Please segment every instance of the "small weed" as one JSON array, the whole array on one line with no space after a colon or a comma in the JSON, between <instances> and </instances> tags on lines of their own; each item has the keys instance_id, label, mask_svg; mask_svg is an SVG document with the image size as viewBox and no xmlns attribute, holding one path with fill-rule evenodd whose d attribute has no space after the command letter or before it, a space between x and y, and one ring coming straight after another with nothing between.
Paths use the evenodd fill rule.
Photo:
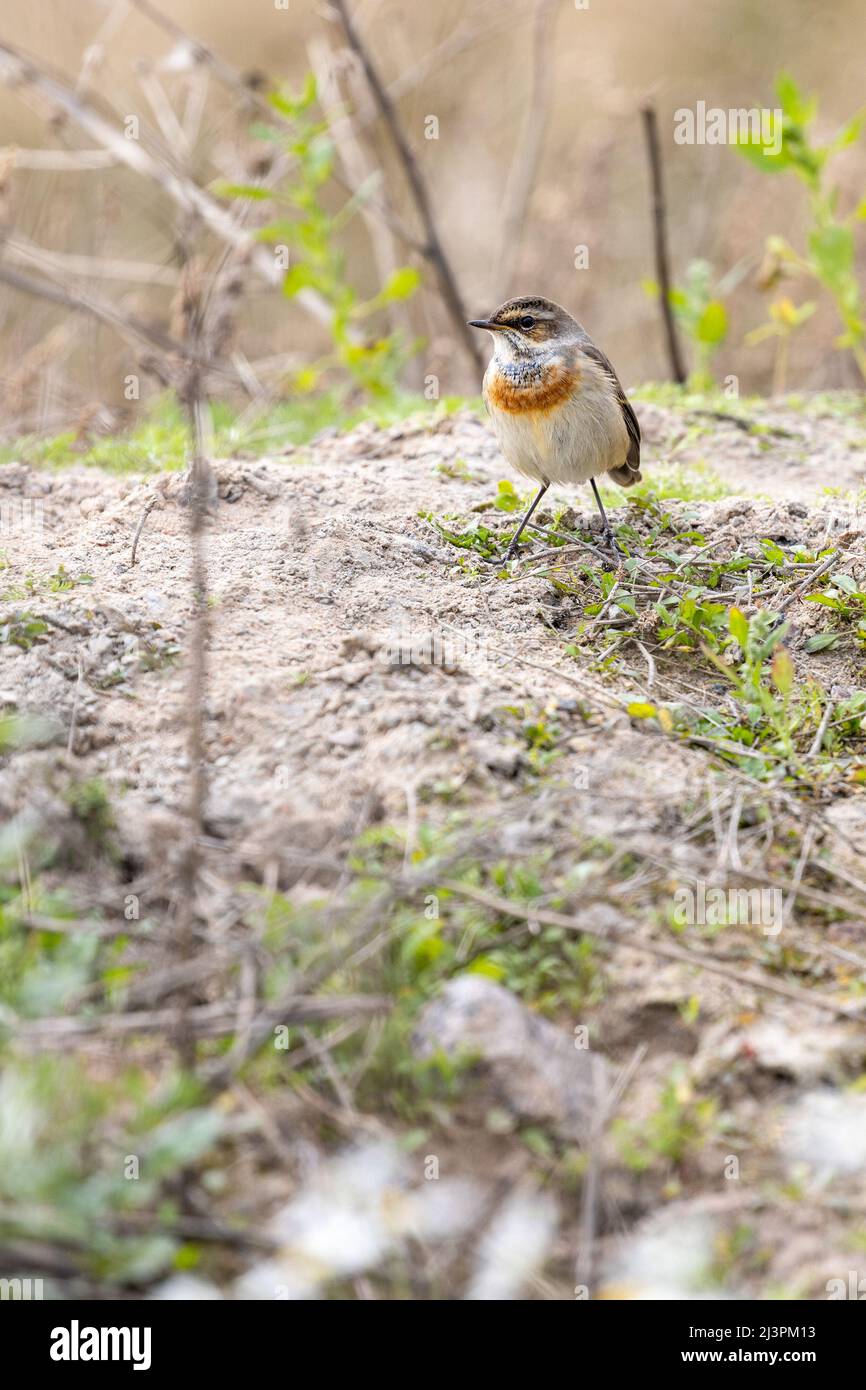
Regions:
<instances>
[{"instance_id":1,"label":"small weed","mask_svg":"<svg viewBox=\"0 0 866 1390\"><path fill-rule=\"evenodd\" d=\"M614 1122L612 1130L624 1162L635 1172L644 1172L660 1163L677 1167L705 1144L718 1112L718 1104L715 1098L698 1098L683 1064L676 1064L662 1089L656 1110L640 1125L623 1119Z\"/></svg>"},{"instance_id":2,"label":"small weed","mask_svg":"<svg viewBox=\"0 0 866 1390\"><path fill-rule=\"evenodd\" d=\"M0 625L0 644L11 644L27 651L42 638L48 630L48 624L33 614L25 611L17 611L5 615Z\"/></svg>"},{"instance_id":3,"label":"small weed","mask_svg":"<svg viewBox=\"0 0 866 1390\"><path fill-rule=\"evenodd\" d=\"M94 848L103 853L113 853L111 837L115 827L115 821L105 785L98 777L71 784L66 794L71 814L83 827Z\"/></svg>"}]
</instances>

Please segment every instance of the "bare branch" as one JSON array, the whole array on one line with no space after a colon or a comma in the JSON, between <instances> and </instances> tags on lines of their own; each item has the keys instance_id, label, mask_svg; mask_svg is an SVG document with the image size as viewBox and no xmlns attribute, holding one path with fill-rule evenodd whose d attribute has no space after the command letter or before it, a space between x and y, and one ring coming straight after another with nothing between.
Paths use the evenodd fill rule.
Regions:
<instances>
[{"instance_id":1,"label":"bare branch","mask_svg":"<svg viewBox=\"0 0 866 1390\"><path fill-rule=\"evenodd\" d=\"M182 209L199 217L205 226L222 240L248 252L255 270L271 284L278 284L283 276L272 256L238 225L235 218L199 187L145 148L142 140L128 139L87 100L83 98L61 79L47 73L30 58L4 42L0 42L0 75L10 84L34 91L56 108L62 111L93 139L121 163L155 183Z\"/></svg>"},{"instance_id":2,"label":"bare branch","mask_svg":"<svg viewBox=\"0 0 866 1390\"><path fill-rule=\"evenodd\" d=\"M44 281L34 279L0 264L0 280L14 288L74 311L85 312L117 329L124 337L141 340L167 354L175 354L184 359L196 362L200 367L229 377L234 380L239 379L234 369L227 365L210 359L196 349L178 341L168 333L118 309L108 301L97 298L82 291L69 291Z\"/></svg>"},{"instance_id":3,"label":"bare branch","mask_svg":"<svg viewBox=\"0 0 866 1390\"><path fill-rule=\"evenodd\" d=\"M176 1008L167 1007L162 1009L105 1015L44 1017L13 1026L16 1039L36 1049L68 1046L72 1041L90 1038L98 1040L165 1032L176 1022ZM324 995L320 997L288 997L264 1009L256 1018L253 1031L258 1042L276 1025L312 1022L361 1014L386 1012L392 1002L385 997L370 995L350 996ZM225 1036L234 1032L237 1014L236 1001L219 1000L213 1003L196 1006L188 1011L190 1033L197 1038Z\"/></svg>"},{"instance_id":4,"label":"bare branch","mask_svg":"<svg viewBox=\"0 0 866 1390\"><path fill-rule=\"evenodd\" d=\"M141 262L65 253L42 247L22 234L8 234L3 241L4 257L14 264L37 267L58 277L77 276L176 287L179 273L171 267Z\"/></svg>"},{"instance_id":5,"label":"bare branch","mask_svg":"<svg viewBox=\"0 0 866 1390\"><path fill-rule=\"evenodd\" d=\"M863 1021L863 1011L857 1004L845 1005L810 990L802 989L765 975L738 969L705 952L640 937L636 932L618 927L593 928L585 919L511 901L500 896L455 880L443 880L442 886L458 896L468 898L499 914L575 931L610 945L619 945L638 952L677 962L721 976L738 984L780 996L806 1007L812 1007L839 1017Z\"/></svg>"},{"instance_id":6,"label":"bare branch","mask_svg":"<svg viewBox=\"0 0 866 1390\"><path fill-rule=\"evenodd\" d=\"M346 0L333 0L347 41L359 59L375 101L395 147L423 227L426 240L424 253L435 269L446 306L462 345L479 374L483 371L484 363L480 347L467 325L467 313L452 268L441 243L428 190L413 152L403 132L395 106L377 71L348 11Z\"/></svg>"},{"instance_id":7,"label":"bare branch","mask_svg":"<svg viewBox=\"0 0 866 1390\"><path fill-rule=\"evenodd\" d=\"M651 101L647 101L641 109L645 132L653 195L653 224L656 271L659 288L659 299L671 373L677 384L684 384L688 378L683 362L670 300L671 282L667 238L666 207L663 182L663 172L658 137L657 118L655 108Z\"/></svg>"},{"instance_id":8,"label":"bare branch","mask_svg":"<svg viewBox=\"0 0 866 1390\"><path fill-rule=\"evenodd\" d=\"M0 163L8 157L12 157L14 168L33 171L66 172L79 172L105 169L117 166L118 160L111 152L103 149L85 150L25 149L13 146L8 146L0 150Z\"/></svg>"},{"instance_id":9,"label":"bare branch","mask_svg":"<svg viewBox=\"0 0 866 1390\"><path fill-rule=\"evenodd\" d=\"M280 284L284 275L274 257L214 199L191 180L181 174L160 156L145 149L142 141L129 140L88 101L61 79L45 71L30 58L5 42L0 42L0 80L36 93L44 100L62 111L115 159L154 183L185 212L198 216L210 232L235 249L248 255L250 264L259 276L272 286ZM334 317L332 309L318 292L305 287L293 297L303 310L323 324L329 325Z\"/></svg>"},{"instance_id":10,"label":"bare branch","mask_svg":"<svg viewBox=\"0 0 866 1390\"><path fill-rule=\"evenodd\" d=\"M134 6L157 26L187 48L192 61L207 67L223 85L237 92L244 102L270 122L278 124L286 123L286 118L243 77L242 73L227 63L205 44L185 30L173 19L147 0L129 0ZM425 256L427 248L391 210L367 195L364 199L364 208L377 216L408 247ZM357 195L360 183L349 182L334 173L334 180L353 196ZM342 128L349 118L341 116L329 132L338 144L342 137Z\"/></svg>"}]
</instances>

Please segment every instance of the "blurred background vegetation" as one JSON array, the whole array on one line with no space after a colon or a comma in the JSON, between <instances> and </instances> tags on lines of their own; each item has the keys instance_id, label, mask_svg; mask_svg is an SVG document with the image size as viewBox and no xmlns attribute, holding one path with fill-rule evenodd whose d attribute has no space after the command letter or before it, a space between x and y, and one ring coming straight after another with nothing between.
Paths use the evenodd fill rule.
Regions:
<instances>
[{"instance_id":1,"label":"blurred background vegetation","mask_svg":"<svg viewBox=\"0 0 866 1390\"><path fill-rule=\"evenodd\" d=\"M569 306L601 342L627 383L663 379L668 371L654 283L650 189L639 107L649 96L655 105L666 181L675 307L695 382L736 375L741 392L860 385L856 354L838 350L840 321L859 312L857 284L866 239L833 227L817 249L826 293L815 293L812 237L821 217L853 222L866 185L866 152L852 119L862 97L854 53L866 19L853 0L819 13L804 0L755 6L713 0L685 16L679 3L575 6L570 0L445 0L436 7L367 0L352 11L415 157L464 305L474 316L517 290L544 292ZM0 88L2 215L5 265L78 291L98 294L151 326L177 330L192 275L222 276L216 342L235 366L218 390L228 407L216 424L222 450L278 447L370 407L386 417L416 402L478 393L479 371L447 311L396 151L332 6L312 0L254 0L242 8L219 0L177 0L169 21L205 44L243 78L247 95L156 21L145 2L6 0L2 37L58 75L118 129L137 117L141 143L163 165L194 181L286 263L282 296L207 231L178 216L177 203L121 163L102 154L95 168L76 168L75 152L97 147L74 120L26 90ZM22 436L52 435L39 449L133 467L183 448L170 416L109 460L98 440L134 423L171 386L107 325L1 286L0 367L7 405L4 433L16 457ZM777 74L795 75L787 106L818 147L844 130L826 188L802 187L721 146L676 144L674 114L679 108L778 106ZM822 100L816 111L800 95L815 90Z\"/></svg>"}]
</instances>

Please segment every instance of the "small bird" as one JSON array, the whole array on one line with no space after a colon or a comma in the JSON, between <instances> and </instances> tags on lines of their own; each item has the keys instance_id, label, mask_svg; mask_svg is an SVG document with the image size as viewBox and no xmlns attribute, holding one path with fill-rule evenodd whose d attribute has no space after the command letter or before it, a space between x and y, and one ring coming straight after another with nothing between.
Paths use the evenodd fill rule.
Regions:
<instances>
[{"instance_id":1,"label":"small bird","mask_svg":"<svg viewBox=\"0 0 866 1390\"><path fill-rule=\"evenodd\" d=\"M542 484L511 541L505 559L512 559L523 531L551 483L577 483L590 480L610 546L617 548L594 478L607 473L625 488L641 480L639 423L610 362L577 321L561 305L540 296L512 298L501 305L489 318L469 321L470 326L487 330L493 338L493 354L484 376L482 394L504 457L522 474Z\"/></svg>"}]
</instances>

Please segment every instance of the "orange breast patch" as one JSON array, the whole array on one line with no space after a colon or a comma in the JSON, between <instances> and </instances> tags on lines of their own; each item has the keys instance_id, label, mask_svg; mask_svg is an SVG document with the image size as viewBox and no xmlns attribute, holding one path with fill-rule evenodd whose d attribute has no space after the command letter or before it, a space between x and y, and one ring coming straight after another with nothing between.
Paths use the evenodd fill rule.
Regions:
<instances>
[{"instance_id":1,"label":"orange breast patch","mask_svg":"<svg viewBox=\"0 0 866 1390\"><path fill-rule=\"evenodd\" d=\"M579 389L580 381L580 370L560 362L551 364L541 376L524 384L517 383L498 371L491 372L487 385L487 394L491 406L509 413L522 413L526 412L547 413L555 409Z\"/></svg>"}]
</instances>

